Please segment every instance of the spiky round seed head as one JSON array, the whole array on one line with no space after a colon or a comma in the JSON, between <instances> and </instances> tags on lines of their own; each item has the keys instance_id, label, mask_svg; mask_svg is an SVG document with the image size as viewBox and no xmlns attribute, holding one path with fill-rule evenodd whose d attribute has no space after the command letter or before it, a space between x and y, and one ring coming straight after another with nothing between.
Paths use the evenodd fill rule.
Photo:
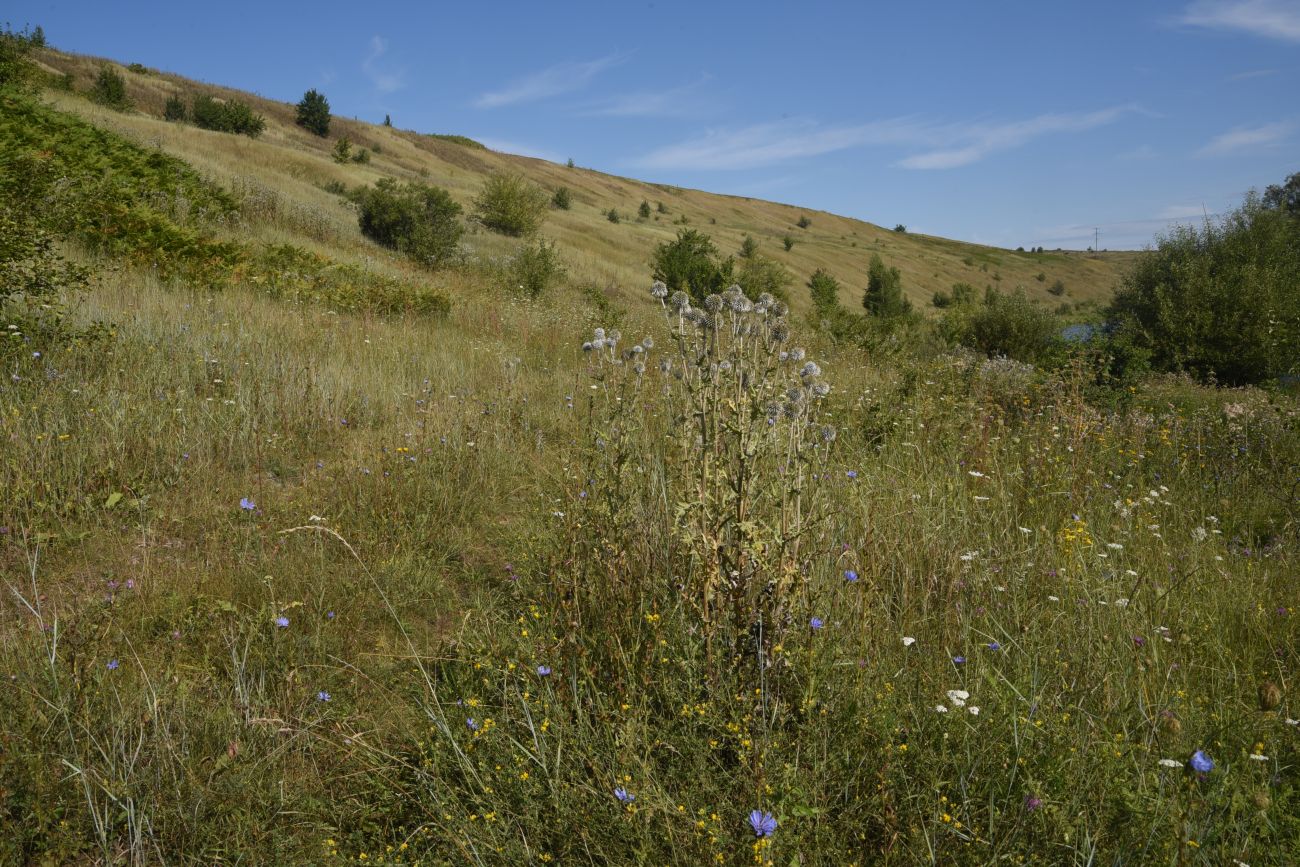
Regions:
<instances>
[{"instance_id":1,"label":"spiky round seed head","mask_svg":"<svg viewBox=\"0 0 1300 867\"><path fill-rule=\"evenodd\" d=\"M641 346L646 350L651 350L654 346L654 339L650 336L645 336L641 342Z\"/></svg>"},{"instance_id":2,"label":"spiky round seed head","mask_svg":"<svg viewBox=\"0 0 1300 867\"><path fill-rule=\"evenodd\" d=\"M582 350L585 352L591 352L594 347L592 341L587 341L582 344Z\"/></svg>"},{"instance_id":3,"label":"spiky round seed head","mask_svg":"<svg viewBox=\"0 0 1300 867\"><path fill-rule=\"evenodd\" d=\"M811 387L812 396L817 399L824 399L830 392L831 388L829 384L822 382L816 382Z\"/></svg>"},{"instance_id":4,"label":"spiky round seed head","mask_svg":"<svg viewBox=\"0 0 1300 867\"><path fill-rule=\"evenodd\" d=\"M837 435L835 428L829 425L824 425L821 429L820 433L823 440L824 441L829 443L834 441Z\"/></svg>"},{"instance_id":5,"label":"spiky round seed head","mask_svg":"<svg viewBox=\"0 0 1300 867\"><path fill-rule=\"evenodd\" d=\"M651 293L653 297L662 299L668 296L668 290L666 285L661 281L656 281L652 284Z\"/></svg>"},{"instance_id":6,"label":"spiky round seed head","mask_svg":"<svg viewBox=\"0 0 1300 867\"><path fill-rule=\"evenodd\" d=\"M804 360L806 356L806 352L803 348L797 347L790 350L789 356L789 360L796 363Z\"/></svg>"},{"instance_id":7,"label":"spiky round seed head","mask_svg":"<svg viewBox=\"0 0 1300 867\"><path fill-rule=\"evenodd\" d=\"M723 297L715 293L707 296L704 300L703 305L706 310L712 313L716 313L722 309L724 302Z\"/></svg>"},{"instance_id":8,"label":"spiky round seed head","mask_svg":"<svg viewBox=\"0 0 1300 867\"><path fill-rule=\"evenodd\" d=\"M633 363L632 367L635 373L639 376L643 374L645 370L645 365L641 361L637 361Z\"/></svg>"},{"instance_id":9,"label":"spiky round seed head","mask_svg":"<svg viewBox=\"0 0 1300 867\"><path fill-rule=\"evenodd\" d=\"M788 325L783 322L778 322L771 327L770 338L775 343L781 343L787 340L791 334ZM781 354L781 360L785 360L789 357L788 353L783 351Z\"/></svg>"},{"instance_id":10,"label":"spiky round seed head","mask_svg":"<svg viewBox=\"0 0 1300 867\"><path fill-rule=\"evenodd\" d=\"M732 367L731 361L724 360L718 364L718 369L722 372L727 372L731 371Z\"/></svg>"},{"instance_id":11,"label":"spiky round seed head","mask_svg":"<svg viewBox=\"0 0 1300 867\"><path fill-rule=\"evenodd\" d=\"M679 290L672 293L669 300L672 306L679 311L690 310L690 303L689 298L685 292Z\"/></svg>"},{"instance_id":12,"label":"spiky round seed head","mask_svg":"<svg viewBox=\"0 0 1300 867\"><path fill-rule=\"evenodd\" d=\"M1275 710L1280 706L1282 695L1280 688L1276 684L1271 681L1264 681L1258 688L1258 696L1260 709L1264 711L1270 711Z\"/></svg>"},{"instance_id":13,"label":"spiky round seed head","mask_svg":"<svg viewBox=\"0 0 1300 867\"><path fill-rule=\"evenodd\" d=\"M806 379L820 376L822 372L820 367L814 361L808 361L803 367L800 372L800 376Z\"/></svg>"}]
</instances>

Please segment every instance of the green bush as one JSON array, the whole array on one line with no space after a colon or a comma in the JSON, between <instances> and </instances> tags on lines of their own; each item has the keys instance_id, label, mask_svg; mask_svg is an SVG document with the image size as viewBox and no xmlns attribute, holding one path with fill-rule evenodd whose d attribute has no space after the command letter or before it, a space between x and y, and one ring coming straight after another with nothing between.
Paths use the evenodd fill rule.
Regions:
<instances>
[{"instance_id":1,"label":"green bush","mask_svg":"<svg viewBox=\"0 0 1300 867\"><path fill-rule=\"evenodd\" d=\"M249 105L239 100L233 99L222 101L201 93L194 98L191 114L194 124L201 128L221 132L246 135L255 139L265 130L266 122L262 116L254 112Z\"/></svg>"},{"instance_id":2,"label":"green bush","mask_svg":"<svg viewBox=\"0 0 1300 867\"><path fill-rule=\"evenodd\" d=\"M352 153L350 140L345 136L338 139L332 151L332 157L336 163L344 164L350 161Z\"/></svg>"},{"instance_id":3,"label":"green bush","mask_svg":"<svg viewBox=\"0 0 1300 867\"><path fill-rule=\"evenodd\" d=\"M1049 293L1055 296L1059 297L1064 295L1066 291L1066 287L1063 281L1057 278L1048 289Z\"/></svg>"},{"instance_id":4,"label":"green bush","mask_svg":"<svg viewBox=\"0 0 1300 867\"><path fill-rule=\"evenodd\" d=\"M638 217L643 220L649 219L652 213L651 208L648 201L643 200L638 209Z\"/></svg>"},{"instance_id":5,"label":"green bush","mask_svg":"<svg viewBox=\"0 0 1300 867\"><path fill-rule=\"evenodd\" d=\"M907 227L903 224L899 223L894 227L893 231L897 233L907 233Z\"/></svg>"},{"instance_id":6,"label":"green bush","mask_svg":"<svg viewBox=\"0 0 1300 867\"><path fill-rule=\"evenodd\" d=\"M752 236L747 234L742 242L738 255L742 258L749 258L757 254L758 248L758 242Z\"/></svg>"},{"instance_id":7,"label":"green bush","mask_svg":"<svg viewBox=\"0 0 1300 867\"><path fill-rule=\"evenodd\" d=\"M297 104L296 123L316 135L325 138L329 132L331 117L329 103L325 96L312 89L306 92L301 101Z\"/></svg>"},{"instance_id":8,"label":"green bush","mask_svg":"<svg viewBox=\"0 0 1300 867\"><path fill-rule=\"evenodd\" d=\"M555 244L542 239L537 239L520 247L509 262L507 270L513 285L520 291L534 298L541 296L553 285L565 276L567 270L557 253Z\"/></svg>"},{"instance_id":9,"label":"green bush","mask_svg":"<svg viewBox=\"0 0 1300 867\"><path fill-rule=\"evenodd\" d=\"M10 339L15 335L14 323L23 322L22 331L37 329L47 331L60 320L64 303L87 285L88 273L85 269L65 261L55 246L55 236L32 216L4 206L0 208L0 314L10 329ZM4 353L7 342L0 342L0 354Z\"/></svg>"},{"instance_id":10,"label":"green bush","mask_svg":"<svg viewBox=\"0 0 1300 867\"><path fill-rule=\"evenodd\" d=\"M811 226L811 219L805 215L801 215L796 224L800 229L806 229Z\"/></svg>"},{"instance_id":11,"label":"green bush","mask_svg":"<svg viewBox=\"0 0 1300 867\"><path fill-rule=\"evenodd\" d=\"M549 198L543 190L518 173L500 171L490 175L474 203L476 215L480 222L489 228L507 235L518 236L531 235L540 228L545 218Z\"/></svg>"},{"instance_id":12,"label":"green bush","mask_svg":"<svg viewBox=\"0 0 1300 867\"><path fill-rule=\"evenodd\" d=\"M901 274L896 267L887 267L878 254L873 254L869 260L868 283L863 298L863 307L873 316L887 320L908 317L912 312L911 303L906 299L901 286Z\"/></svg>"},{"instance_id":13,"label":"green bush","mask_svg":"<svg viewBox=\"0 0 1300 867\"><path fill-rule=\"evenodd\" d=\"M1130 344L1146 351L1155 370L1184 371L1199 378L1234 385L1258 383L1295 372L1300 355L1300 220L1281 207L1271 207L1252 193L1241 206L1215 222L1177 228L1157 240L1156 248L1142 257L1124 279L1108 313L1116 328Z\"/></svg>"},{"instance_id":14,"label":"green bush","mask_svg":"<svg viewBox=\"0 0 1300 867\"><path fill-rule=\"evenodd\" d=\"M101 104L119 110L127 110L131 108L131 101L127 95L125 79L115 70L105 65L100 70L90 93L91 98Z\"/></svg>"},{"instance_id":15,"label":"green bush","mask_svg":"<svg viewBox=\"0 0 1300 867\"><path fill-rule=\"evenodd\" d=\"M1021 293L1007 295L993 292L982 306L964 305L952 310L941 323L940 330L948 339L991 356L1003 356L1027 363L1042 364L1051 361L1061 353L1060 325L1048 311L1032 303Z\"/></svg>"},{"instance_id":16,"label":"green bush","mask_svg":"<svg viewBox=\"0 0 1300 867\"><path fill-rule=\"evenodd\" d=\"M40 28L30 34L27 30L13 31L6 25L0 32L0 87L15 87L24 85L30 80L34 66L28 58L31 48L38 46L36 41ZM39 38L43 46L43 32Z\"/></svg>"},{"instance_id":17,"label":"green bush","mask_svg":"<svg viewBox=\"0 0 1300 867\"><path fill-rule=\"evenodd\" d=\"M606 212L606 217L609 222L616 224L621 223L621 218L616 209L612 208Z\"/></svg>"},{"instance_id":18,"label":"green bush","mask_svg":"<svg viewBox=\"0 0 1300 867\"><path fill-rule=\"evenodd\" d=\"M839 307L838 295L840 287L838 281L825 270L818 268L811 276L807 284L814 309L818 311L831 310Z\"/></svg>"},{"instance_id":19,"label":"green bush","mask_svg":"<svg viewBox=\"0 0 1300 867\"><path fill-rule=\"evenodd\" d=\"M562 210L569 210L571 207L571 194L567 187L560 187L554 193L551 200L552 207Z\"/></svg>"},{"instance_id":20,"label":"green bush","mask_svg":"<svg viewBox=\"0 0 1300 867\"><path fill-rule=\"evenodd\" d=\"M717 249L707 235L692 229L680 229L675 240L657 245L651 263L654 279L664 283L670 292L686 292L694 303L701 304L708 295L720 292L732 282L734 263L732 259L720 260Z\"/></svg>"},{"instance_id":21,"label":"green bush","mask_svg":"<svg viewBox=\"0 0 1300 867\"><path fill-rule=\"evenodd\" d=\"M669 210L662 201L656 202L656 209L658 213L663 214L668 214Z\"/></svg>"},{"instance_id":22,"label":"green bush","mask_svg":"<svg viewBox=\"0 0 1300 867\"><path fill-rule=\"evenodd\" d=\"M351 157L351 162L358 164L368 164L371 160L371 152L364 148L359 148Z\"/></svg>"},{"instance_id":23,"label":"green bush","mask_svg":"<svg viewBox=\"0 0 1300 867\"><path fill-rule=\"evenodd\" d=\"M127 70L135 74L146 75L151 71L144 65L137 62L128 63Z\"/></svg>"},{"instance_id":24,"label":"green bush","mask_svg":"<svg viewBox=\"0 0 1300 867\"><path fill-rule=\"evenodd\" d=\"M741 260L734 276L735 281L750 297L756 298L768 293L788 304L789 298L787 288L793 281L793 277L785 267L774 260L758 255Z\"/></svg>"},{"instance_id":25,"label":"green bush","mask_svg":"<svg viewBox=\"0 0 1300 867\"><path fill-rule=\"evenodd\" d=\"M782 240L784 250L788 252L791 251L796 241L791 235L785 235Z\"/></svg>"},{"instance_id":26,"label":"green bush","mask_svg":"<svg viewBox=\"0 0 1300 867\"><path fill-rule=\"evenodd\" d=\"M171 95L167 101L164 108L164 119L173 122L183 122L187 120L189 116L189 112L185 103L178 95Z\"/></svg>"},{"instance_id":27,"label":"green bush","mask_svg":"<svg viewBox=\"0 0 1300 867\"><path fill-rule=\"evenodd\" d=\"M395 179L383 178L372 188L364 188L356 193L360 229L365 236L388 248L396 250L429 267L437 267L454 259L463 230L459 217L461 209L446 190L419 183L399 184Z\"/></svg>"}]
</instances>

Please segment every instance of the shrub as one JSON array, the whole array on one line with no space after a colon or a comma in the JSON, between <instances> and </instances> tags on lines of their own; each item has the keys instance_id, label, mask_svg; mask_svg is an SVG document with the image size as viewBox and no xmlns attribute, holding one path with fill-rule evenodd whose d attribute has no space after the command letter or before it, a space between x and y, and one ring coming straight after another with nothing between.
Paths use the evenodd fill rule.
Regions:
<instances>
[{"instance_id":1,"label":"shrub","mask_svg":"<svg viewBox=\"0 0 1300 867\"><path fill-rule=\"evenodd\" d=\"M353 163L362 164L369 164L371 160L371 152L364 148L360 148L352 155L351 160Z\"/></svg>"},{"instance_id":2,"label":"shrub","mask_svg":"<svg viewBox=\"0 0 1300 867\"><path fill-rule=\"evenodd\" d=\"M1201 379L1234 385L1253 384L1294 372L1300 355L1300 297L1295 276L1300 273L1300 220L1281 208L1268 206L1252 193L1242 205L1215 222L1176 228L1158 239L1156 248L1142 257L1125 277L1108 313L1116 328L1131 345L1147 353L1155 370L1186 371Z\"/></svg>"},{"instance_id":3,"label":"shrub","mask_svg":"<svg viewBox=\"0 0 1300 867\"><path fill-rule=\"evenodd\" d=\"M658 213L663 214L668 214L669 211L662 201L656 202L656 209Z\"/></svg>"},{"instance_id":4,"label":"shrub","mask_svg":"<svg viewBox=\"0 0 1300 867\"><path fill-rule=\"evenodd\" d=\"M386 127L392 127L391 117L389 114L385 114L383 125Z\"/></svg>"},{"instance_id":5,"label":"shrub","mask_svg":"<svg viewBox=\"0 0 1300 867\"><path fill-rule=\"evenodd\" d=\"M569 169L575 168L575 163L573 159L569 158L566 162L566 167L571 168Z\"/></svg>"},{"instance_id":6,"label":"shrub","mask_svg":"<svg viewBox=\"0 0 1300 867\"><path fill-rule=\"evenodd\" d=\"M952 297L946 292L939 290L932 294L932 305L937 308L941 309L950 307L953 303Z\"/></svg>"},{"instance_id":7,"label":"shrub","mask_svg":"<svg viewBox=\"0 0 1300 867\"><path fill-rule=\"evenodd\" d=\"M759 297L765 294L773 296L787 303L789 299L787 288L793 281L793 277L786 268L774 260L756 255L742 260L734 277L736 283L751 297Z\"/></svg>"},{"instance_id":8,"label":"shrub","mask_svg":"<svg viewBox=\"0 0 1300 867\"><path fill-rule=\"evenodd\" d=\"M1047 290L1054 296L1060 297L1066 293L1066 287L1064 283L1061 279L1057 279L1053 283Z\"/></svg>"},{"instance_id":9,"label":"shrub","mask_svg":"<svg viewBox=\"0 0 1300 867\"><path fill-rule=\"evenodd\" d=\"M899 223L894 227L893 231L897 233L907 233L907 227L903 224Z\"/></svg>"},{"instance_id":10,"label":"shrub","mask_svg":"<svg viewBox=\"0 0 1300 867\"><path fill-rule=\"evenodd\" d=\"M103 105L120 110L128 110L132 106L126 91L125 79L115 70L110 67L105 66L100 69L90 94L93 100Z\"/></svg>"},{"instance_id":11,"label":"shrub","mask_svg":"<svg viewBox=\"0 0 1300 867\"><path fill-rule=\"evenodd\" d=\"M135 74L147 75L151 71L144 65L134 61L127 66L127 70Z\"/></svg>"},{"instance_id":12,"label":"shrub","mask_svg":"<svg viewBox=\"0 0 1300 867\"><path fill-rule=\"evenodd\" d=\"M811 221L809 217L805 215L801 215L796 224L799 228L803 229L807 229L811 225Z\"/></svg>"},{"instance_id":13,"label":"shrub","mask_svg":"<svg viewBox=\"0 0 1300 867\"><path fill-rule=\"evenodd\" d=\"M260 115L255 113L248 104L234 99L221 101L207 95L198 95L194 99L191 115L196 126L213 131L247 135L252 138L258 137L265 129L265 119Z\"/></svg>"},{"instance_id":14,"label":"shrub","mask_svg":"<svg viewBox=\"0 0 1300 867\"><path fill-rule=\"evenodd\" d=\"M750 235L746 235L739 250L739 256L743 258L750 258L757 254L758 246L758 242Z\"/></svg>"},{"instance_id":15,"label":"shrub","mask_svg":"<svg viewBox=\"0 0 1300 867\"><path fill-rule=\"evenodd\" d=\"M183 122L188 119L189 113L185 103L179 96L174 94L168 98L164 108L164 119L168 121L177 122Z\"/></svg>"},{"instance_id":16,"label":"shrub","mask_svg":"<svg viewBox=\"0 0 1300 867\"><path fill-rule=\"evenodd\" d=\"M512 282L521 291L533 298L539 297L555 283L564 277L567 270L557 253L555 244L542 239L537 239L520 247L509 262L507 270Z\"/></svg>"},{"instance_id":17,"label":"shrub","mask_svg":"<svg viewBox=\"0 0 1300 867\"><path fill-rule=\"evenodd\" d=\"M58 251L53 234L27 214L22 214L3 205L0 209L0 313L10 329L9 337L13 337L16 322L23 322L22 331L40 330L48 334L60 321L62 313L61 301L85 288L89 273L82 267L66 262ZM0 355L13 342L0 342Z\"/></svg>"},{"instance_id":18,"label":"shrub","mask_svg":"<svg viewBox=\"0 0 1300 867\"><path fill-rule=\"evenodd\" d=\"M0 87L19 86L26 84L31 77L34 66L28 58L31 48L38 47L36 43L36 32L13 31L6 25L0 32ZM41 37L43 43L43 33Z\"/></svg>"},{"instance_id":19,"label":"shrub","mask_svg":"<svg viewBox=\"0 0 1300 867\"><path fill-rule=\"evenodd\" d=\"M612 223L616 224L620 223L621 219L616 209L611 208L606 213L607 220Z\"/></svg>"},{"instance_id":20,"label":"shrub","mask_svg":"<svg viewBox=\"0 0 1300 867\"><path fill-rule=\"evenodd\" d=\"M329 103L325 96L312 89L306 92L301 101L297 104L296 123L316 135L325 138L329 132L331 117Z\"/></svg>"},{"instance_id":21,"label":"shrub","mask_svg":"<svg viewBox=\"0 0 1300 867\"><path fill-rule=\"evenodd\" d=\"M663 282L670 291L685 291L694 302L700 304L708 295L720 292L731 283L734 264L730 258L720 261L717 250L709 236L692 229L680 229L674 241L662 243L656 247L651 263L654 279Z\"/></svg>"},{"instance_id":22,"label":"shrub","mask_svg":"<svg viewBox=\"0 0 1300 867\"><path fill-rule=\"evenodd\" d=\"M811 276L807 285L810 291L810 295L814 308L819 311L834 309L839 306L838 295L840 287L838 281L823 269L818 268Z\"/></svg>"},{"instance_id":23,"label":"shrub","mask_svg":"<svg viewBox=\"0 0 1300 867\"><path fill-rule=\"evenodd\" d=\"M508 235L517 236L530 235L536 232L544 221L549 198L543 190L518 173L498 172L489 177L474 203L477 217L484 226Z\"/></svg>"},{"instance_id":24,"label":"shrub","mask_svg":"<svg viewBox=\"0 0 1300 867\"><path fill-rule=\"evenodd\" d=\"M1035 279L1040 283L1045 282L1046 276L1044 272L1040 272L1035 275Z\"/></svg>"},{"instance_id":25,"label":"shrub","mask_svg":"<svg viewBox=\"0 0 1300 867\"><path fill-rule=\"evenodd\" d=\"M1005 356L1021 362L1039 364L1050 361L1059 353L1061 346L1058 324L1049 312L1031 302L1021 293L1008 295L993 292L983 305L961 307L948 314L941 325L941 332L951 340L991 356Z\"/></svg>"},{"instance_id":26,"label":"shrub","mask_svg":"<svg viewBox=\"0 0 1300 867\"><path fill-rule=\"evenodd\" d=\"M643 200L638 209L638 217L643 220L649 219L652 213L648 201Z\"/></svg>"},{"instance_id":27,"label":"shrub","mask_svg":"<svg viewBox=\"0 0 1300 867\"><path fill-rule=\"evenodd\" d=\"M552 207L562 210L569 210L571 207L571 194L567 187L559 187L552 196L551 203Z\"/></svg>"},{"instance_id":28,"label":"shrub","mask_svg":"<svg viewBox=\"0 0 1300 867\"><path fill-rule=\"evenodd\" d=\"M791 251L796 242L792 236L785 235L782 240L784 250L788 252Z\"/></svg>"},{"instance_id":29,"label":"shrub","mask_svg":"<svg viewBox=\"0 0 1300 867\"><path fill-rule=\"evenodd\" d=\"M896 267L887 267L878 254L873 254L869 261L868 282L863 298L863 306L871 315L883 319L895 319L907 316L912 312L911 304L904 295L901 285L901 274Z\"/></svg>"},{"instance_id":30,"label":"shrub","mask_svg":"<svg viewBox=\"0 0 1300 867\"><path fill-rule=\"evenodd\" d=\"M446 190L419 183L399 184L395 179L383 178L372 188L364 188L356 194L359 216L359 226L363 234L383 246L397 250L405 255L430 267L440 266L454 258L463 228L458 218L462 210Z\"/></svg>"},{"instance_id":31,"label":"shrub","mask_svg":"<svg viewBox=\"0 0 1300 867\"><path fill-rule=\"evenodd\" d=\"M349 162L352 156L351 141L345 136L338 139L332 151L332 156L335 162L342 164Z\"/></svg>"}]
</instances>

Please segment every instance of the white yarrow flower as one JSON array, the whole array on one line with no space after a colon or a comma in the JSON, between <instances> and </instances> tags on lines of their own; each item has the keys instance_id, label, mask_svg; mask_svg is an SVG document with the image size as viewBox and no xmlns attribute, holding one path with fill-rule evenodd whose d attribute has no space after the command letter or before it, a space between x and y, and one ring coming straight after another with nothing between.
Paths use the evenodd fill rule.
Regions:
<instances>
[{"instance_id":1,"label":"white yarrow flower","mask_svg":"<svg viewBox=\"0 0 1300 867\"><path fill-rule=\"evenodd\" d=\"M903 645L906 647L910 647L915 643L916 639L914 637L906 636L902 640Z\"/></svg>"},{"instance_id":2,"label":"white yarrow flower","mask_svg":"<svg viewBox=\"0 0 1300 867\"><path fill-rule=\"evenodd\" d=\"M941 704L935 706L935 711L939 713L947 713L949 709L945 706Z\"/></svg>"},{"instance_id":3,"label":"white yarrow flower","mask_svg":"<svg viewBox=\"0 0 1300 867\"><path fill-rule=\"evenodd\" d=\"M970 697L969 692L962 690L949 690L946 694L950 702L957 707L962 707L966 705L966 700Z\"/></svg>"},{"instance_id":4,"label":"white yarrow flower","mask_svg":"<svg viewBox=\"0 0 1300 867\"><path fill-rule=\"evenodd\" d=\"M967 708L967 709L970 714L974 716L978 716L980 712L980 708L977 706L971 706Z\"/></svg>"},{"instance_id":5,"label":"white yarrow flower","mask_svg":"<svg viewBox=\"0 0 1300 867\"><path fill-rule=\"evenodd\" d=\"M1164 758L1157 761L1160 766L1171 768L1181 768L1183 763L1174 759Z\"/></svg>"}]
</instances>

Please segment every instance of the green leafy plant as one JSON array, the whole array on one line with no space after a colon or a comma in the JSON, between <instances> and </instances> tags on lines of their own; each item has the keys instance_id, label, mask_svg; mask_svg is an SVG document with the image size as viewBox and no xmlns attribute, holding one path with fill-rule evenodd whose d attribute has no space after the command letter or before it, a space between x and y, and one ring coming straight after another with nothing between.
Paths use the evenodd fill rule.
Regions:
<instances>
[{"instance_id":1,"label":"green leafy plant","mask_svg":"<svg viewBox=\"0 0 1300 867\"><path fill-rule=\"evenodd\" d=\"M543 239L537 239L526 243L517 250L507 265L507 271L513 286L528 296L534 298L539 297L566 275L567 270L558 254L556 245Z\"/></svg>"},{"instance_id":2,"label":"green leafy plant","mask_svg":"<svg viewBox=\"0 0 1300 867\"><path fill-rule=\"evenodd\" d=\"M520 174L506 171L499 171L489 176L474 203L476 217L481 223L489 228L507 235L518 236L530 235L538 231L545 219L549 198L543 190Z\"/></svg>"},{"instance_id":3,"label":"green leafy plant","mask_svg":"<svg viewBox=\"0 0 1300 867\"><path fill-rule=\"evenodd\" d=\"M399 183L391 178L383 178L372 187L363 188L355 194L358 210L359 227L365 236L388 248L396 250L429 267L438 267L447 263L455 257L463 230L459 217L461 209L446 190L419 183Z\"/></svg>"},{"instance_id":4,"label":"green leafy plant","mask_svg":"<svg viewBox=\"0 0 1300 867\"><path fill-rule=\"evenodd\" d=\"M325 96L314 89L306 91L296 108L296 124L320 137L328 136L331 119L329 103Z\"/></svg>"},{"instance_id":5,"label":"green leafy plant","mask_svg":"<svg viewBox=\"0 0 1300 867\"><path fill-rule=\"evenodd\" d=\"M246 135L256 139L266 128L265 118L255 112L248 104L236 99L219 100L207 95L201 94L194 97L190 116L195 125L201 128L215 131Z\"/></svg>"},{"instance_id":6,"label":"green leafy plant","mask_svg":"<svg viewBox=\"0 0 1300 867\"><path fill-rule=\"evenodd\" d=\"M130 109L132 105L126 91L126 83L122 75L112 68L104 65L99 71L92 87L90 95L93 100L108 107L123 111Z\"/></svg>"},{"instance_id":7,"label":"green leafy plant","mask_svg":"<svg viewBox=\"0 0 1300 867\"><path fill-rule=\"evenodd\" d=\"M561 210L569 210L571 207L571 194L567 187L561 187L556 189L552 197L551 202L552 207Z\"/></svg>"}]
</instances>

